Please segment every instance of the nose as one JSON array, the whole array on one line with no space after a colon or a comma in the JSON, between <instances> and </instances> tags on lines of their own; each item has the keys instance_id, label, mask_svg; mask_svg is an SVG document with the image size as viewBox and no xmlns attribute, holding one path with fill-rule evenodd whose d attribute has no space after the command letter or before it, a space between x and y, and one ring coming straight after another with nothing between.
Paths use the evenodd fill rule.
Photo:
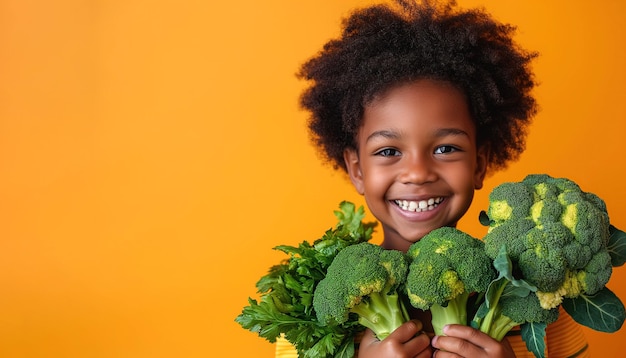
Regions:
<instances>
[{"instance_id":1,"label":"nose","mask_svg":"<svg viewBox=\"0 0 626 358\"><path fill-rule=\"evenodd\" d=\"M401 161L400 173L398 177L399 181L406 184L422 184L436 181L437 177L436 170L436 165L430 156L426 155L412 155L408 156L404 156Z\"/></svg>"}]
</instances>

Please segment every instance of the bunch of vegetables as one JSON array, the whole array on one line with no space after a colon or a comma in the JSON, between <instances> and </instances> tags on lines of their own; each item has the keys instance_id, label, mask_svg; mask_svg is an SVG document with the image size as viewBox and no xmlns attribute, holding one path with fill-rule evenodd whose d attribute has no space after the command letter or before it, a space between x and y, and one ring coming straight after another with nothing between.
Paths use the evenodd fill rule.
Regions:
<instances>
[{"instance_id":1,"label":"bunch of vegetables","mask_svg":"<svg viewBox=\"0 0 626 358\"><path fill-rule=\"evenodd\" d=\"M299 357L315 358L325 357L349 358L354 356L355 351L354 338L366 328L355 319L347 320L341 323L326 324L319 321L313 307L314 291L320 281L326 277L326 272L337 254L347 248L370 240L376 223L364 223L363 219L365 215L363 206L356 209L355 204L345 201L339 204L340 210L333 212L339 221L335 228L327 230L323 236L311 243L305 240L296 247L284 245L274 248L290 256L282 262L270 268L268 273L260 278L256 285L261 300L248 299L248 304L235 319L242 327L256 333L261 337L273 343L282 335L297 348Z\"/></svg>"},{"instance_id":2,"label":"bunch of vegetables","mask_svg":"<svg viewBox=\"0 0 626 358\"><path fill-rule=\"evenodd\" d=\"M513 327L520 326L522 338L530 351L537 357L543 357L545 349L545 332L547 325L557 320L560 306L578 323L601 332L615 332L621 327L626 317L624 306L618 297L605 286L611 275L613 266L622 266L626 260L626 234L610 225L605 203L596 195L582 191L578 185L566 178L553 178L547 175L530 175L520 182L505 183L494 188L489 197L490 204L487 212L481 214L481 221L490 228L481 241L452 228L441 228L432 231L410 247L407 253L412 260L407 278L406 291L412 305L418 308L431 310L433 327L436 334L442 334L441 329L446 324L469 324L500 341Z\"/></svg>"},{"instance_id":3,"label":"bunch of vegetables","mask_svg":"<svg viewBox=\"0 0 626 358\"><path fill-rule=\"evenodd\" d=\"M431 311L434 332L441 335L443 326L450 323L470 325L500 341L513 327L520 326L522 338L535 357L544 357L546 326L557 320L560 306L579 324L604 332L614 332L620 329L626 317L626 312L620 299L606 287L614 267L626 263L626 234L610 224L605 203L594 194L585 192L571 180L543 175L530 175L520 182L502 184L491 191L489 208L479 218L489 229L482 241L454 228L444 227L432 231L410 247L406 254L369 243L374 223L362 224L363 207L355 212L353 204L344 202L337 213L339 224L311 246L305 241L298 247L280 246L276 248L290 255L290 259L273 268L257 284L262 301L251 300L235 321L273 343L282 333L297 349L300 357L352 357L355 353L354 338L368 326L381 340L409 319L404 305L405 301L417 308Z\"/></svg>"}]
</instances>

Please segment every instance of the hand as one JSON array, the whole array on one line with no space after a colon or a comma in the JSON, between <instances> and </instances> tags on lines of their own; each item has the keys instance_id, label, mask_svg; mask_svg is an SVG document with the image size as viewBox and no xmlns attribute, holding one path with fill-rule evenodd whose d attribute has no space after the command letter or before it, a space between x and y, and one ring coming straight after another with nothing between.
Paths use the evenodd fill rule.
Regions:
<instances>
[{"instance_id":1,"label":"hand","mask_svg":"<svg viewBox=\"0 0 626 358\"><path fill-rule=\"evenodd\" d=\"M412 320L400 326L382 341L378 340L371 330L366 330L359 346L358 358L381 358L385 357L404 358L424 358L431 357L433 352L430 346L430 339L426 334L421 333L422 327L422 323L417 320Z\"/></svg>"},{"instance_id":2,"label":"hand","mask_svg":"<svg viewBox=\"0 0 626 358\"><path fill-rule=\"evenodd\" d=\"M437 358L462 357L472 357L514 358L515 354L512 348L505 338L500 342L492 338L486 334L478 330L468 326L456 325L452 324L444 327L445 336L437 336L432 339L432 346L437 350L433 356Z\"/></svg>"}]
</instances>

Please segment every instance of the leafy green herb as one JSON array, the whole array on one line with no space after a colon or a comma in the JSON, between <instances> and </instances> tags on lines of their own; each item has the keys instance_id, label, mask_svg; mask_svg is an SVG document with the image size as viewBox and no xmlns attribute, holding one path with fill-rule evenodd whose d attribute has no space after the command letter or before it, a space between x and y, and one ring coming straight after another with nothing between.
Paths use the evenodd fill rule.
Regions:
<instances>
[{"instance_id":1,"label":"leafy green herb","mask_svg":"<svg viewBox=\"0 0 626 358\"><path fill-rule=\"evenodd\" d=\"M335 228L327 230L323 236L311 244L307 241L301 242L297 247L285 245L274 247L290 256L282 262L270 268L268 273L257 281L257 290L260 295L260 301L249 298L248 304L235 319L242 327L256 333L261 337L273 343L282 335L296 347L299 356L308 358L319 357L328 357L347 358L355 354L354 337L364 329L354 318L340 325L324 325L318 322L313 306L313 293L318 283L325 277L327 268L339 251L349 246L370 240L376 223L362 223L365 215L363 206L356 209L355 204L345 201L340 204L340 210L335 212L338 222Z\"/></svg>"}]
</instances>

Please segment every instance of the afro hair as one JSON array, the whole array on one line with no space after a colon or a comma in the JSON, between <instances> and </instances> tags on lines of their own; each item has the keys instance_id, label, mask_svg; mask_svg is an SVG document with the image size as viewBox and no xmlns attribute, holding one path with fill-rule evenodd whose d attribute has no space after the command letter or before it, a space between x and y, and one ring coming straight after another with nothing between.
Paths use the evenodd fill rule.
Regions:
<instances>
[{"instance_id":1,"label":"afro hair","mask_svg":"<svg viewBox=\"0 0 626 358\"><path fill-rule=\"evenodd\" d=\"M366 105L378 95L398 85L421 79L430 79L448 82L463 92L467 99L469 109L476 126L478 147L484 147L490 152L488 169L502 169L511 161L517 160L525 148L527 129L538 108L531 92L536 85L529 64L538 54L523 50L512 39L516 27L498 22L482 9L460 10L454 1L439 4L428 1L414 3L409 1L397 0L395 5L376 5L356 10L343 21L341 36L327 42L322 50L303 64L297 76L310 84L300 98L300 106L311 114L308 125L312 141L318 147L323 158L336 168L346 169L342 153L347 148L355 148L355 138Z\"/></svg>"}]
</instances>

